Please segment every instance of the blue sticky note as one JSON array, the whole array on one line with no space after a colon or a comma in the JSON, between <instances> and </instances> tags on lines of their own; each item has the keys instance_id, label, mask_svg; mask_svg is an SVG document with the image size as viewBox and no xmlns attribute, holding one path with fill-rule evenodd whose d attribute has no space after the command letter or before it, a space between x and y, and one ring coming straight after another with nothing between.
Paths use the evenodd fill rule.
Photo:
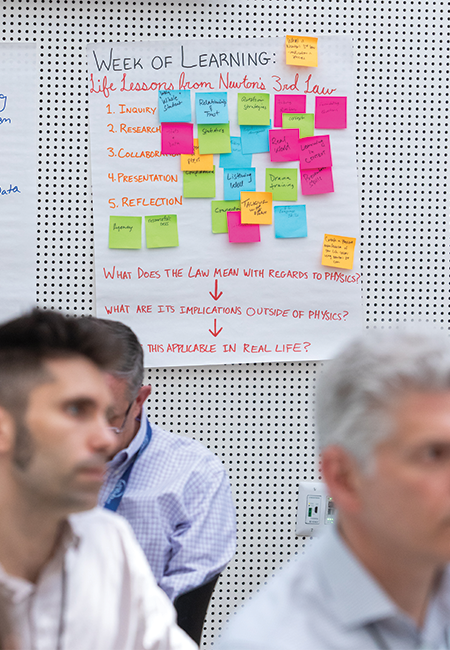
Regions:
<instances>
[{"instance_id":1,"label":"blue sticky note","mask_svg":"<svg viewBox=\"0 0 450 650\"><path fill-rule=\"evenodd\" d=\"M240 200L240 193L243 191L256 191L256 168L236 168L234 169L224 169L224 179L223 183L224 189L224 200Z\"/></svg>"},{"instance_id":2,"label":"blue sticky note","mask_svg":"<svg viewBox=\"0 0 450 650\"><path fill-rule=\"evenodd\" d=\"M159 121L162 122L191 122L191 109L190 90L159 90L158 97Z\"/></svg>"},{"instance_id":3,"label":"blue sticky note","mask_svg":"<svg viewBox=\"0 0 450 650\"><path fill-rule=\"evenodd\" d=\"M221 124L229 122L228 111L228 101L226 92L213 92L209 93L196 93L195 98L196 120L198 124Z\"/></svg>"},{"instance_id":4,"label":"blue sticky note","mask_svg":"<svg viewBox=\"0 0 450 650\"><path fill-rule=\"evenodd\" d=\"M269 130L271 127L271 122L268 126L262 126L258 125L252 126L242 125L240 126L241 140L241 146L243 154L262 153L269 152Z\"/></svg>"},{"instance_id":5,"label":"blue sticky note","mask_svg":"<svg viewBox=\"0 0 450 650\"><path fill-rule=\"evenodd\" d=\"M275 237L278 238L294 238L307 237L307 230L306 209L306 205L294 205L290 206L274 206L274 215Z\"/></svg>"},{"instance_id":6,"label":"blue sticky note","mask_svg":"<svg viewBox=\"0 0 450 650\"><path fill-rule=\"evenodd\" d=\"M219 166L223 168L244 168L251 167L252 163L252 154L243 154L241 147L241 137L231 137L231 153L227 154L220 154L220 162Z\"/></svg>"}]
</instances>

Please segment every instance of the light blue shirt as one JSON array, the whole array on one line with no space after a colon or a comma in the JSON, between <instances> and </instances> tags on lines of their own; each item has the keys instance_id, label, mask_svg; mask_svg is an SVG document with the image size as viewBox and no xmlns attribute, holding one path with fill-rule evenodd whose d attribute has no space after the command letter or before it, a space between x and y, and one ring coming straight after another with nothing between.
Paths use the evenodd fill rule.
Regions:
<instances>
[{"instance_id":1,"label":"light blue shirt","mask_svg":"<svg viewBox=\"0 0 450 650\"><path fill-rule=\"evenodd\" d=\"M255 595L232 620L219 645L220 650L373 650L377 648L404 650L419 648L434 650L449 648L450 630L450 573L448 568L444 574L439 590L429 606L423 629L419 630L413 620L399 609L343 542L333 526L323 537L316 541L304 555L291 561Z\"/></svg>"},{"instance_id":2,"label":"light blue shirt","mask_svg":"<svg viewBox=\"0 0 450 650\"><path fill-rule=\"evenodd\" d=\"M224 467L218 458L198 441L170 433L151 423L152 435L150 443L134 464L125 492L117 511L128 520L146 556L158 584L171 599L208 581L223 570L235 553L236 543L235 510L229 483ZM147 421L142 413L141 424L138 432L127 448L117 453L110 463L105 482L98 500L102 505L139 449L145 437Z\"/></svg>"}]
</instances>

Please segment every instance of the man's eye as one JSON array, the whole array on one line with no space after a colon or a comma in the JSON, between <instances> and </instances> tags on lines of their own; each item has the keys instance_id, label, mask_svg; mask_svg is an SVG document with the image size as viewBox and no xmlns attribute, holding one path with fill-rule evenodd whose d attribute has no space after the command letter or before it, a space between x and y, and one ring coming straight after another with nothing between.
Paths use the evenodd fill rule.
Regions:
<instances>
[{"instance_id":1,"label":"man's eye","mask_svg":"<svg viewBox=\"0 0 450 650\"><path fill-rule=\"evenodd\" d=\"M447 446L437 445L427 447L424 451L424 456L425 460L430 461L437 461L446 459L450 457L450 450Z\"/></svg>"}]
</instances>

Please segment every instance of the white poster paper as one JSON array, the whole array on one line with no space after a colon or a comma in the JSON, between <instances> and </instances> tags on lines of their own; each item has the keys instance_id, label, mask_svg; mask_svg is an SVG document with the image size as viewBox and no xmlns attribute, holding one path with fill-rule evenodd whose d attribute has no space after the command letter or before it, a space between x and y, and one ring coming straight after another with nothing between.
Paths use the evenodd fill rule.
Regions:
<instances>
[{"instance_id":1,"label":"white poster paper","mask_svg":"<svg viewBox=\"0 0 450 650\"><path fill-rule=\"evenodd\" d=\"M88 50L92 176L94 197L97 316L123 321L134 329L144 347L147 366L161 366L317 359L329 358L339 345L361 328L358 195L355 150L355 122L352 43L349 37L321 36L317 40L318 67L285 64L285 39L212 39L90 44ZM164 153L180 150L200 134L200 155L212 150L214 173L188 175L181 170L181 155ZM310 115L306 127L315 131L298 132L304 151L295 159L281 160L295 144L287 130L297 127L300 113ZM233 168L218 152L229 134L233 143ZM227 204L224 222L216 219L224 205L214 203L237 195L242 204ZM280 106L298 112L281 124ZM261 134L271 141L271 150L258 152ZM263 217L266 192L272 194L272 205ZM356 239L356 251L353 263L346 258ZM270 128L254 122L266 120L268 109ZM259 234L248 227L254 217ZM244 188L256 194L239 195ZM304 110L295 107L304 100Z\"/></svg>"},{"instance_id":2,"label":"white poster paper","mask_svg":"<svg viewBox=\"0 0 450 650\"><path fill-rule=\"evenodd\" d=\"M36 119L36 45L29 43L2 43L0 47L0 253L0 321L17 315L35 304L36 280Z\"/></svg>"}]
</instances>

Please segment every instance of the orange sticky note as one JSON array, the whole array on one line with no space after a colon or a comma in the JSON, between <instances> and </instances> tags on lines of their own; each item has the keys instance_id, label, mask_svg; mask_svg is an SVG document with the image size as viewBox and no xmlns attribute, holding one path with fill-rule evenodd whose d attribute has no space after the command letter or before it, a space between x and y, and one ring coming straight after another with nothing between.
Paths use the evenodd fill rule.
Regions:
<instances>
[{"instance_id":1,"label":"orange sticky note","mask_svg":"<svg viewBox=\"0 0 450 650\"><path fill-rule=\"evenodd\" d=\"M272 222L272 192L240 192L241 210L241 224L259 224L270 225Z\"/></svg>"},{"instance_id":2,"label":"orange sticky note","mask_svg":"<svg viewBox=\"0 0 450 650\"><path fill-rule=\"evenodd\" d=\"M213 171L214 166L213 161L213 154L199 154L199 148L198 139L194 139L194 152L192 155L188 154L181 154L181 171Z\"/></svg>"},{"instance_id":3,"label":"orange sticky note","mask_svg":"<svg viewBox=\"0 0 450 650\"><path fill-rule=\"evenodd\" d=\"M317 47L318 39L317 37L312 37L292 35L286 35L285 47L286 53L286 64L291 65L311 67L318 67L318 51Z\"/></svg>"},{"instance_id":4,"label":"orange sticky note","mask_svg":"<svg viewBox=\"0 0 450 650\"><path fill-rule=\"evenodd\" d=\"M325 234L324 237L322 257L322 265L335 267L345 269L352 269L353 265L356 238Z\"/></svg>"}]
</instances>

